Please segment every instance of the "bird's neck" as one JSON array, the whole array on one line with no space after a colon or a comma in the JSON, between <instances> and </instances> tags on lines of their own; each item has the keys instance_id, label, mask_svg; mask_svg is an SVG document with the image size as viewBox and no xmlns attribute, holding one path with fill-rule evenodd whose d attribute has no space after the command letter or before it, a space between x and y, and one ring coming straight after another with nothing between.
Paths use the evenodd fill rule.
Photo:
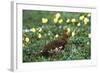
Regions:
<instances>
[{"instance_id":1,"label":"bird's neck","mask_svg":"<svg viewBox=\"0 0 100 73\"><path fill-rule=\"evenodd\" d=\"M62 39L62 40L67 41L68 39L68 34L66 33L64 33Z\"/></svg>"}]
</instances>

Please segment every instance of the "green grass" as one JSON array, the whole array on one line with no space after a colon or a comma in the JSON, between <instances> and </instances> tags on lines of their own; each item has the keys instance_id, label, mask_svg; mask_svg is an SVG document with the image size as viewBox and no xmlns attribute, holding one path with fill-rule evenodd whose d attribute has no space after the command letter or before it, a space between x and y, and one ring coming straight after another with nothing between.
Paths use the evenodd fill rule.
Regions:
<instances>
[{"instance_id":1,"label":"green grass","mask_svg":"<svg viewBox=\"0 0 100 73\"><path fill-rule=\"evenodd\" d=\"M91 37L90 39L89 35L91 32L91 16L89 16L87 15L91 13L85 13L63 12L57 12L43 11L27 10L23 10L23 40L23 55L22 53L23 58L23 62L36 62L51 61L55 61L72 60L77 60L90 59L91 57ZM70 37L67 44L64 49L64 53L60 53L52 56L48 56L48 57L40 55L36 56L33 53L40 51L43 47L44 46L51 41L55 40L61 37L63 33L64 30L69 28L72 33L73 31L75 35ZM54 18L57 16L54 16L58 13L60 13L60 17L58 18L58 22L56 23L54 23ZM42 22L42 18L44 18L48 19L48 21L44 23ZM85 18L87 18L89 21L88 20L86 25L85 23ZM80 16L84 16L84 19L80 20ZM59 23L60 18L61 19L63 19L63 22ZM76 21L74 22L70 21L73 19L73 17ZM69 22L66 22L67 19L71 19L70 20ZM77 25L79 23L82 25ZM27 29L29 31L24 31ZM33 30L33 31L31 30L32 28ZM57 37L55 36L58 35ZM27 38L29 39L26 39Z\"/></svg>"}]
</instances>

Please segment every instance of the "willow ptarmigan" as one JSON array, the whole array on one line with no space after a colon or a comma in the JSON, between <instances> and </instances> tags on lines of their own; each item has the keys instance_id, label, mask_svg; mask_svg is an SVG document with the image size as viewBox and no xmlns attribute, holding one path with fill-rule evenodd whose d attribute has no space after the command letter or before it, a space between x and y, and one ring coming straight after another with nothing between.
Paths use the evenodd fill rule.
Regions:
<instances>
[{"instance_id":1,"label":"willow ptarmigan","mask_svg":"<svg viewBox=\"0 0 100 73\"><path fill-rule=\"evenodd\" d=\"M64 51L65 46L67 43L70 36L70 33L67 32L67 30L64 30L64 32L62 36L62 37L57 40L54 40L45 45L43 48L38 54L40 54L44 56L48 56L51 55Z\"/></svg>"}]
</instances>

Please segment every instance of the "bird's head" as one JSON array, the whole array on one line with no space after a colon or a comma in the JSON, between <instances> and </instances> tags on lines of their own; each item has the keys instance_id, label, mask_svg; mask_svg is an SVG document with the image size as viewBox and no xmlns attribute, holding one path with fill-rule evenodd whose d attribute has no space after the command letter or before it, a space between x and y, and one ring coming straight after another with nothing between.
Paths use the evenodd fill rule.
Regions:
<instances>
[{"instance_id":1,"label":"bird's head","mask_svg":"<svg viewBox=\"0 0 100 73\"><path fill-rule=\"evenodd\" d=\"M69 38L70 37L72 32L71 31L69 32L68 30L64 30L64 33L63 33L66 38Z\"/></svg>"},{"instance_id":2,"label":"bird's head","mask_svg":"<svg viewBox=\"0 0 100 73\"><path fill-rule=\"evenodd\" d=\"M71 32L68 32L68 30L64 30L63 34L63 38L61 39L66 40L68 40L71 36Z\"/></svg>"}]
</instances>

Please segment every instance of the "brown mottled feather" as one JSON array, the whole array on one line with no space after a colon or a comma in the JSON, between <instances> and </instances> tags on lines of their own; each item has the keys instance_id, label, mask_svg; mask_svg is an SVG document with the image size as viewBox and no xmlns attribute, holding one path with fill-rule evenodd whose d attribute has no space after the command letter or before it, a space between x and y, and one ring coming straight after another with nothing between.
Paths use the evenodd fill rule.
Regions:
<instances>
[{"instance_id":1,"label":"brown mottled feather","mask_svg":"<svg viewBox=\"0 0 100 73\"><path fill-rule=\"evenodd\" d=\"M67 31L64 31L63 36L57 40L54 40L45 45L40 52L36 53L36 55L40 55L47 56L52 55L63 50L64 50L65 46L67 43L70 36L69 32L68 34Z\"/></svg>"}]
</instances>

